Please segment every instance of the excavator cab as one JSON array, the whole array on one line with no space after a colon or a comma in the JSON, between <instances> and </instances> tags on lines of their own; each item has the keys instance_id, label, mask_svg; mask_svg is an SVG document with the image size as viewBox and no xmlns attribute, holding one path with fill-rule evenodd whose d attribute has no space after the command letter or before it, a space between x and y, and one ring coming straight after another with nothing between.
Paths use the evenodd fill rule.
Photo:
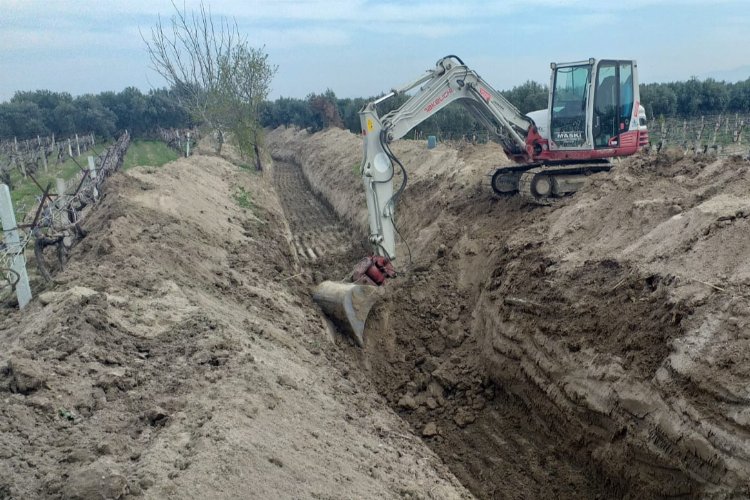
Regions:
<instances>
[{"instance_id":1,"label":"excavator cab","mask_svg":"<svg viewBox=\"0 0 750 500\"><path fill-rule=\"evenodd\" d=\"M638 146L638 104L636 99L638 93L635 61L629 60L600 60L591 59L583 62L552 64L549 104L549 151L554 158L556 151L587 150L608 150L601 157L623 156L634 153Z\"/></svg>"}]
</instances>

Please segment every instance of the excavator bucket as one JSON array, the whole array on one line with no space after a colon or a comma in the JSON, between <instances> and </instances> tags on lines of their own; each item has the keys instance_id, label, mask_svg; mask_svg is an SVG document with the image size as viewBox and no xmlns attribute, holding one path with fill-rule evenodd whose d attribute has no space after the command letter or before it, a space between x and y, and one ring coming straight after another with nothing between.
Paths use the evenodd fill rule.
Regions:
<instances>
[{"instance_id":1,"label":"excavator bucket","mask_svg":"<svg viewBox=\"0 0 750 500\"><path fill-rule=\"evenodd\" d=\"M359 347L364 347L364 333L365 323L372 306L381 298L382 292L378 287L351 283L324 281L317 286L313 292L313 298L321 307L326 314L330 318L343 330L350 334Z\"/></svg>"}]
</instances>

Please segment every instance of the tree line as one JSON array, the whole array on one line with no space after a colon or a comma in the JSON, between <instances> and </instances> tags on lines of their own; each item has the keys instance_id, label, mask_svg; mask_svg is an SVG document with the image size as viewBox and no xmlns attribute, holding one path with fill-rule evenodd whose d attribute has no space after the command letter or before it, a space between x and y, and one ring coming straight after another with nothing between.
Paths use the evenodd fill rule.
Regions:
<instances>
[{"instance_id":1,"label":"tree line","mask_svg":"<svg viewBox=\"0 0 750 500\"><path fill-rule=\"evenodd\" d=\"M103 138L111 138L121 131L128 130L133 136L142 136L159 127L166 128L191 126L190 116L176 100L172 92L166 89L152 90L145 94L135 87L129 87L120 92L109 91L73 97L68 93L43 90L17 92L8 102L0 103L0 139L25 139L54 134L58 137L68 137L76 133L92 133Z\"/></svg>"},{"instance_id":2,"label":"tree line","mask_svg":"<svg viewBox=\"0 0 750 500\"><path fill-rule=\"evenodd\" d=\"M361 130L358 112L364 105L380 96L365 98L338 98L330 88L326 92L319 94L309 94L305 99L282 97L271 102L267 100L260 108L260 121L263 126L273 128L283 125L294 125L314 132L331 126L345 128L357 134ZM456 137L484 131L484 127L463 107L454 103L429 118L417 127L417 133ZM531 81L501 93L523 113L547 107L547 86ZM408 101L409 95L397 95L386 100L378 105L378 113L382 116Z\"/></svg>"},{"instance_id":3,"label":"tree line","mask_svg":"<svg viewBox=\"0 0 750 500\"><path fill-rule=\"evenodd\" d=\"M692 77L689 81L640 84L640 97L649 118L697 118L703 115L713 115L723 113L750 114L750 78L742 82L730 83L708 79L702 81ZM366 103L377 98L337 98L332 90L319 94L310 94L306 99L282 98L264 104L260 111L260 121L265 126L294 125L314 131L331 126L346 128L355 133L360 131L358 112ZM419 132L454 138L484 132L484 128L461 106L454 103L416 127ZM528 81L501 93L523 113L546 108L548 97L548 86L532 81ZM385 101L380 105L379 112L381 116L404 103L409 96L396 96Z\"/></svg>"},{"instance_id":4,"label":"tree line","mask_svg":"<svg viewBox=\"0 0 750 500\"><path fill-rule=\"evenodd\" d=\"M750 112L750 79L734 83L729 83L712 79L700 80L694 77L686 81L644 84L640 85L640 97L649 118L686 118L723 113L733 113L746 114Z\"/></svg>"},{"instance_id":5,"label":"tree line","mask_svg":"<svg viewBox=\"0 0 750 500\"><path fill-rule=\"evenodd\" d=\"M54 134L60 137L67 137L75 133L93 132L100 137L113 137L118 131L129 130L134 137L148 135L158 128L181 128L204 124L208 121L193 113L184 105L176 90L158 89L144 93L132 86L120 92L107 91L96 95L85 95L73 98L69 93L44 90L17 92L8 102L0 103L0 139L23 139ZM688 81L644 84L640 86L641 100L650 118L687 118L724 113L750 114L750 80L733 83L693 78ZM319 94L313 93L304 98L281 97L273 101L264 100L253 110L261 126L273 128L282 125L294 125L314 132L331 126L344 128L360 133L359 111L366 103L377 98L338 98L331 89ZM417 133L438 135L442 137L461 137L485 131L462 106L453 104L419 125ZM532 81L527 82L501 93L523 113L547 107L548 86ZM409 97L401 95L386 100L379 106L381 116L403 104Z\"/></svg>"}]
</instances>

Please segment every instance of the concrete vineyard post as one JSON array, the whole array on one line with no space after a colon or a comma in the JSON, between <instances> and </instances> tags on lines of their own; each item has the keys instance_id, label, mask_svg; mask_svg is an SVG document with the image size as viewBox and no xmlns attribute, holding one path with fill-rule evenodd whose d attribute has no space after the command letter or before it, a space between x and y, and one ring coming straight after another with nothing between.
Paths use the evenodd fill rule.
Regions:
<instances>
[{"instance_id":1,"label":"concrete vineyard post","mask_svg":"<svg viewBox=\"0 0 750 500\"><path fill-rule=\"evenodd\" d=\"M18 167L21 171L24 178L25 180L27 177L27 173L25 163L20 157L16 156L15 160Z\"/></svg>"},{"instance_id":2,"label":"concrete vineyard post","mask_svg":"<svg viewBox=\"0 0 750 500\"><path fill-rule=\"evenodd\" d=\"M77 132L75 135L76 142L77 156L80 156L81 154L79 138Z\"/></svg>"},{"instance_id":3,"label":"concrete vineyard post","mask_svg":"<svg viewBox=\"0 0 750 500\"><path fill-rule=\"evenodd\" d=\"M9 187L4 184L0 184L0 216L4 233L4 238L6 249L10 255L15 255L10 263L10 267L18 276L18 281L15 286L16 295L20 309L23 309L30 301L32 297L26 266L26 262L23 248L21 245L20 237L13 209Z\"/></svg>"},{"instance_id":4,"label":"concrete vineyard post","mask_svg":"<svg viewBox=\"0 0 750 500\"><path fill-rule=\"evenodd\" d=\"M46 155L44 150L42 149L40 150L40 154L42 161L45 174L46 173L48 173L48 165Z\"/></svg>"},{"instance_id":5,"label":"concrete vineyard post","mask_svg":"<svg viewBox=\"0 0 750 500\"><path fill-rule=\"evenodd\" d=\"M190 155L190 132L187 132L186 151L186 157L189 157Z\"/></svg>"},{"instance_id":6,"label":"concrete vineyard post","mask_svg":"<svg viewBox=\"0 0 750 500\"><path fill-rule=\"evenodd\" d=\"M69 157L73 157L72 151L72 147L70 138L69 137L67 141L68 151Z\"/></svg>"},{"instance_id":7,"label":"concrete vineyard post","mask_svg":"<svg viewBox=\"0 0 750 500\"><path fill-rule=\"evenodd\" d=\"M98 198L98 191L96 185L96 179L97 175L95 165L95 160L93 156L88 156L88 161L89 177L92 183L92 193L96 201Z\"/></svg>"},{"instance_id":8,"label":"concrete vineyard post","mask_svg":"<svg viewBox=\"0 0 750 500\"><path fill-rule=\"evenodd\" d=\"M66 183L64 179L58 177L56 180L56 188L58 196L57 201L57 206L61 208L65 205L65 199Z\"/></svg>"}]
</instances>

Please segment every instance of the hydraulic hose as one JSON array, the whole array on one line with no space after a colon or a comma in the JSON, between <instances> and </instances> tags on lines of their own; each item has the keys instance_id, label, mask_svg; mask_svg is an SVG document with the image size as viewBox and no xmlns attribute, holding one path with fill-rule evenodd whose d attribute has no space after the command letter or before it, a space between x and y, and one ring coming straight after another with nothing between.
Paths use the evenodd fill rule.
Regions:
<instances>
[{"instance_id":1,"label":"hydraulic hose","mask_svg":"<svg viewBox=\"0 0 750 500\"><path fill-rule=\"evenodd\" d=\"M443 59L448 58L452 58L457 60L461 65L465 65L465 64L461 58L455 55L451 54L444 57Z\"/></svg>"},{"instance_id":2,"label":"hydraulic hose","mask_svg":"<svg viewBox=\"0 0 750 500\"><path fill-rule=\"evenodd\" d=\"M395 163L400 167L403 177L402 183L394 195L390 198L386 204L386 206L391 203L395 206L406 187L408 180L408 175L404 166L391 150L384 138L385 134L385 129L382 129L379 137L381 146L383 150L391 161L393 163ZM412 262L412 256L410 247L406 239L401 234L394 220L392 220L394 229L406 246L408 252L410 266ZM392 168L391 174L388 180L379 182L390 182L395 174L395 169ZM391 260L389 255L388 258Z\"/></svg>"}]
</instances>

